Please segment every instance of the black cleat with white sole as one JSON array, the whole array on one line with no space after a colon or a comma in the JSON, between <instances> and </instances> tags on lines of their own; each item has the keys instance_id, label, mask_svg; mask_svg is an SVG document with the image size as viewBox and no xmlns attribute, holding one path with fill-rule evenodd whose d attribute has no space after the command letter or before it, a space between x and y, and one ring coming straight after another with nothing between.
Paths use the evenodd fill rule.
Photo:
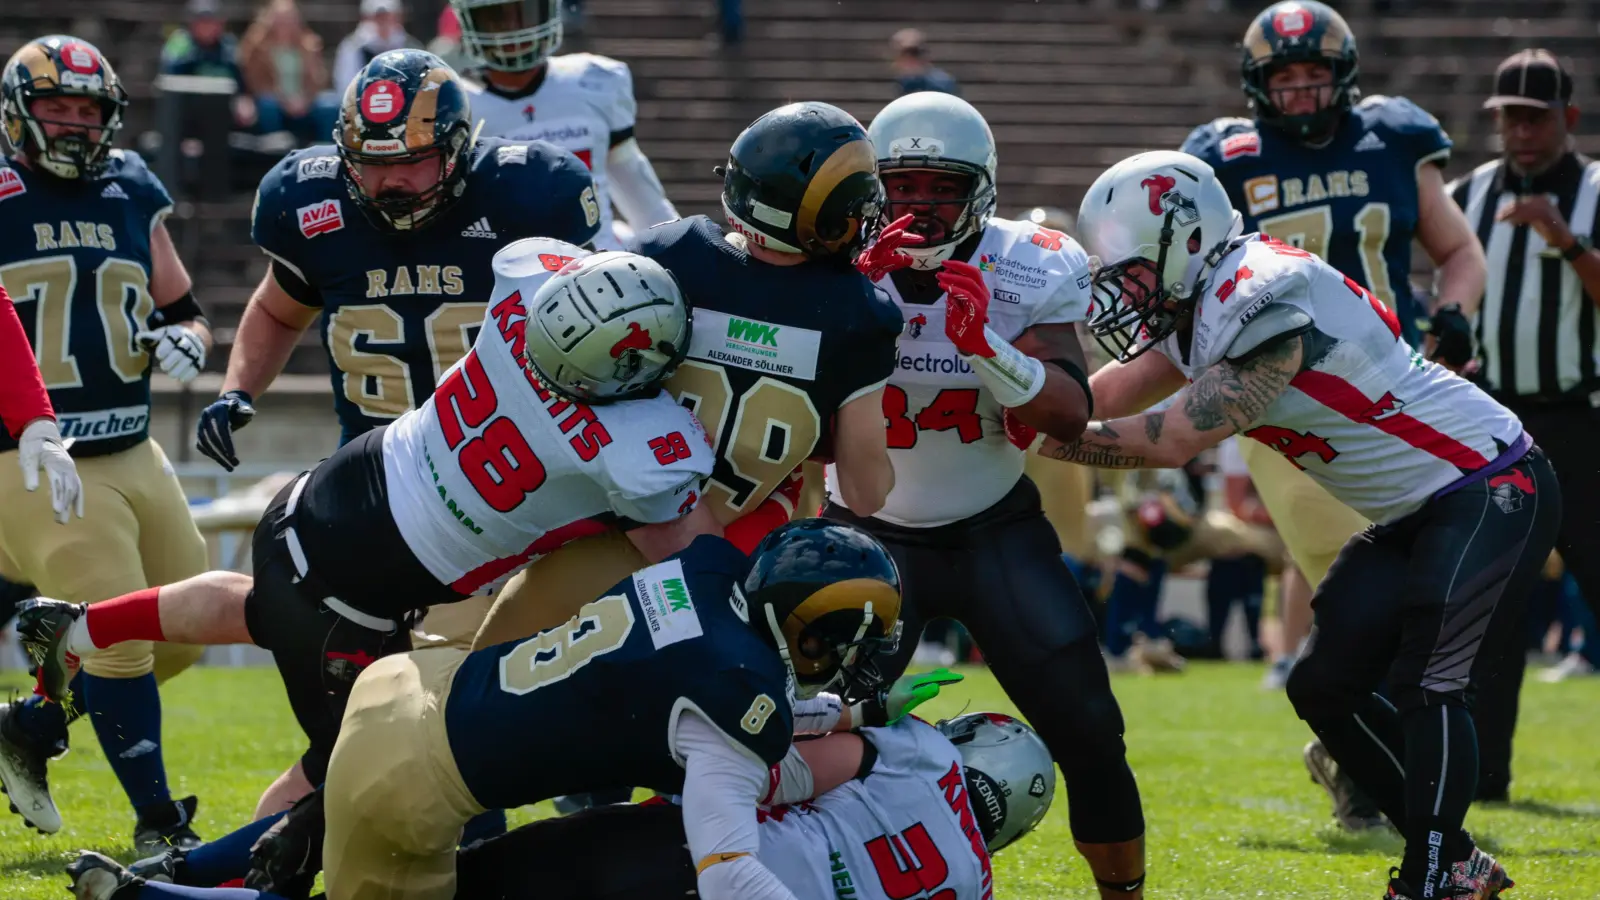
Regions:
<instances>
[{"instance_id":1,"label":"black cleat with white sole","mask_svg":"<svg viewBox=\"0 0 1600 900\"><path fill-rule=\"evenodd\" d=\"M43 834L57 833L62 824L59 812L50 794L47 775L48 760L59 754L60 749L42 747L22 729L18 720L21 704L14 702L0 705L0 788L8 797L10 811L21 816L28 825Z\"/></svg>"},{"instance_id":2,"label":"black cleat with white sole","mask_svg":"<svg viewBox=\"0 0 1600 900\"><path fill-rule=\"evenodd\" d=\"M80 850L78 859L67 865L66 872L72 880L69 889L77 900L121 900L117 895L126 888L136 888L144 883L144 879L137 877L116 861L97 852Z\"/></svg>"},{"instance_id":3,"label":"black cleat with white sole","mask_svg":"<svg viewBox=\"0 0 1600 900\"><path fill-rule=\"evenodd\" d=\"M200 846L205 841L190 827L198 804L197 796L190 796L173 802L170 810L163 810L165 814L159 817L141 816L135 827L134 836L134 850L141 859L158 855L173 849L188 851Z\"/></svg>"}]
</instances>

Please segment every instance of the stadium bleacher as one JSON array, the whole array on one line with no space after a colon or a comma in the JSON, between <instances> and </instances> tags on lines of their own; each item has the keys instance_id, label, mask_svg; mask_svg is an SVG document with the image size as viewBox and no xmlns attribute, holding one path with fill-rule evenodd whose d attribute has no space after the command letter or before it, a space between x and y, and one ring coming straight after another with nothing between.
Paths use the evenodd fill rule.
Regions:
<instances>
[{"instance_id":1,"label":"stadium bleacher","mask_svg":"<svg viewBox=\"0 0 1600 900\"><path fill-rule=\"evenodd\" d=\"M1139 148L1176 147L1194 124L1245 110L1237 85L1237 43L1249 13L1214 11L1208 0L1170 0L1154 12L1103 0L879 0L845 3L828 0L746 0L746 41L729 49L712 40L711 3L688 11L680 0L587 0L587 27L564 48L602 53L627 61L635 72L641 142L682 213L716 213L719 182L712 170L739 129L766 110L790 100L827 99L866 121L897 92L886 62L887 39L909 23L924 30L938 62L960 80L965 96L986 114L999 140L1002 212L1039 204L1075 208L1082 191L1106 165ZM1597 33L1590 0L1520 0L1515 20L1502 15L1507 5L1489 0L1404 0L1381 14L1373 0L1339 3L1361 41L1364 90L1407 95L1440 118L1458 145L1452 176L1495 153L1489 118L1478 109L1498 60L1522 47L1539 45L1571 58L1581 102L1595 83L1596 68L1583 53ZM31 36L65 30L99 43L117 66L133 99L124 145L152 127L157 56L166 31L183 20L183 0L81 0L65 15L60 0L8 0L0 31L0 57ZM264 263L248 242L249 193L224 202L181 202L172 226L225 346ZM321 0L305 4L302 12L330 49L357 19L357 0ZM306 374L324 371L313 333L307 335L289 370ZM411 3L412 30L426 35L440 0ZM243 30L255 4L233 0L222 5L236 33ZM214 372L226 367L225 351L208 362ZM1581 148L1600 152L1600 140L1586 136Z\"/></svg>"}]
</instances>

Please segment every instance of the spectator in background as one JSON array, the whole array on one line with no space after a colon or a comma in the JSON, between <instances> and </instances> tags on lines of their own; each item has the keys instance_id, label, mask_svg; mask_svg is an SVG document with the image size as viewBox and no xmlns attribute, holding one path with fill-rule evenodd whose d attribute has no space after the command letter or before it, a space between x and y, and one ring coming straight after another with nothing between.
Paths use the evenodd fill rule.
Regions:
<instances>
[{"instance_id":1,"label":"spectator in background","mask_svg":"<svg viewBox=\"0 0 1600 900\"><path fill-rule=\"evenodd\" d=\"M402 11L400 0L362 0L360 7L362 19L355 29L341 41L337 48L334 69L334 87L339 94L374 57L387 51L409 47L420 48L421 43L406 32L402 22Z\"/></svg>"},{"instance_id":2,"label":"spectator in background","mask_svg":"<svg viewBox=\"0 0 1600 900\"><path fill-rule=\"evenodd\" d=\"M895 33L891 39L892 63L903 95L923 91L935 91L957 95L961 93L953 76L929 62L924 32L914 28L906 28Z\"/></svg>"},{"instance_id":3,"label":"spectator in background","mask_svg":"<svg viewBox=\"0 0 1600 900\"><path fill-rule=\"evenodd\" d=\"M161 52L161 73L170 75L232 78L237 86L233 102L233 113L236 125L242 128L253 127L258 119L254 99L246 92L244 79L238 65L238 41L227 29L219 13L217 0L190 0L187 6L189 20L186 26L175 29L169 36Z\"/></svg>"},{"instance_id":4,"label":"spectator in background","mask_svg":"<svg viewBox=\"0 0 1600 900\"><path fill-rule=\"evenodd\" d=\"M263 134L287 129L304 143L330 141L338 108L337 99L325 92L329 85L321 40L305 23L294 0L271 0L259 13L244 35L239 47L239 68L243 71L246 87L256 100L259 129Z\"/></svg>"},{"instance_id":5,"label":"spectator in background","mask_svg":"<svg viewBox=\"0 0 1600 900\"><path fill-rule=\"evenodd\" d=\"M453 7L447 4L440 13L436 22L435 37L426 45L426 49L438 56L459 73L475 66L475 61L463 47L461 25Z\"/></svg>"}]
</instances>

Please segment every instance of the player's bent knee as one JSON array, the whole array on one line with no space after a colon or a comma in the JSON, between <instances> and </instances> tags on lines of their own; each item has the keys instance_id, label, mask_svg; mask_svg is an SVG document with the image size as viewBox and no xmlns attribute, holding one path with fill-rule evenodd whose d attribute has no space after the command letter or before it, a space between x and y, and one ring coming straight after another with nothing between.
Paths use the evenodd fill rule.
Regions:
<instances>
[{"instance_id":1,"label":"player's bent knee","mask_svg":"<svg viewBox=\"0 0 1600 900\"><path fill-rule=\"evenodd\" d=\"M1064 768L1080 760L1092 766L1106 759L1123 759L1126 751L1124 739L1125 723L1118 703L1111 689L1105 664L1096 639L1078 640L1052 654L1038 685L1057 712L1052 723L1034 722L1035 726L1045 738L1059 764Z\"/></svg>"},{"instance_id":2,"label":"player's bent knee","mask_svg":"<svg viewBox=\"0 0 1600 900\"><path fill-rule=\"evenodd\" d=\"M1286 693L1299 718L1308 722L1327 717L1347 714L1357 710L1368 691L1356 691L1346 686L1330 672L1321 658L1313 654L1305 656L1294 665L1286 684Z\"/></svg>"},{"instance_id":3,"label":"player's bent knee","mask_svg":"<svg viewBox=\"0 0 1600 900\"><path fill-rule=\"evenodd\" d=\"M139 677L151 673L154 669L153 643L147 641L125 641L99 651L83 660L83 670L86 674L97 677L116 679L127 679Z\"/></svg>"}]
</instances>

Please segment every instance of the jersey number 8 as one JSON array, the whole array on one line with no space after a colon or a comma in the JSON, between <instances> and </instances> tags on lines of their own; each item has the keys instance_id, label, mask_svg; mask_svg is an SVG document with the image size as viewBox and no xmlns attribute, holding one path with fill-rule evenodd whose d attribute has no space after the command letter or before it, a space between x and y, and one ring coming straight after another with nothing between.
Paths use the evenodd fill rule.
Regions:
<instances>
[{"instance_id":1,"label":"jersey number 8","mask_svg":"<svg viewBox=\"0 0 1600 900\"><path fill-rule=\"evenodd\" d=\"M520 643L500 660L500 687L510 694L523 695L566 678L601 655L614 651L624 645L636 622L628 598L623 595L610 595L581 607L577 615L562 625L544 631Z\"/></svg>"}]
</instances>

